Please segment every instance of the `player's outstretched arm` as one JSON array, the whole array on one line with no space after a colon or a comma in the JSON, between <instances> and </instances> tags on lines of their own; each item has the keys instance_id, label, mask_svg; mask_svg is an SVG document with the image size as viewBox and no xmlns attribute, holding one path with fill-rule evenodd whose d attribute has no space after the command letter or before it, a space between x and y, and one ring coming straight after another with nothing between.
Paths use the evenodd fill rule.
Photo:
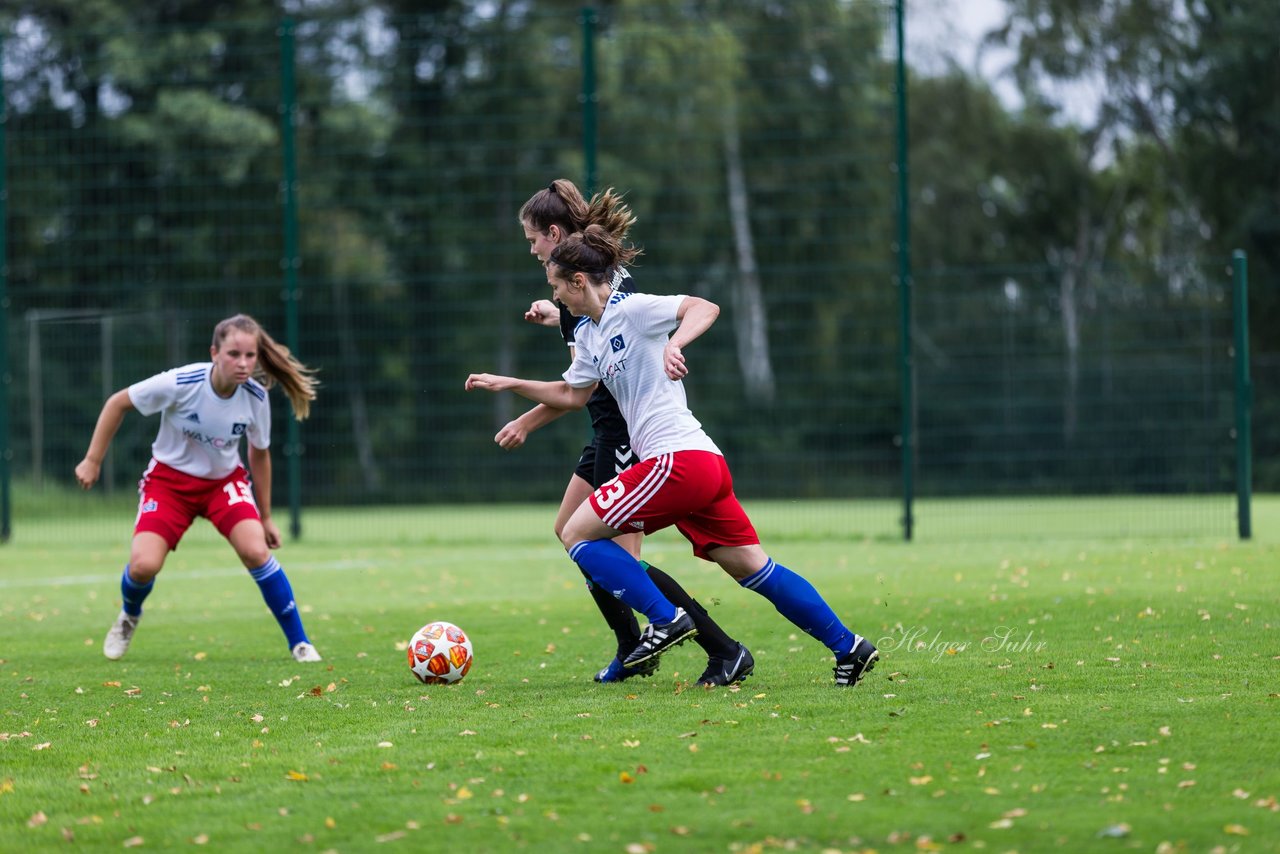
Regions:
<instances>
[{"instance_id":1,"label":"player's outstretched arm","mask_svg":"<svg viewBox=\"0 0 1280 854\"><path fill-rule=\"evenodd\" d=\"M99 478L102 463L110 444L128 411L135 408L126 389L122 389L107 399L100 414L85 457L75 468L75 476L81 487L86 490L90 489Z\"/></svg>"},{"instance_id":2,"label":"player's outstretched arm","mask_svg":"<svg viewBox=\"0 0 1280 854\"><path fill-rule=\"evenodd\" d=\"M576 410L584 408L595 385L577 389L562 380L552 382L528 380L505 376L482 373L469 375L463 387L468 391L474 390L501 391L510 390L530 400L559 410Z\"/></svg>"},{"instance_id":3,"label":"player's outstretched arm","mask_svg":"<svg viewBox=\"0 0 1280 854\"><path fill-rule=\"evenodd\" d=\"M495 436L495 442L505 450L513 450L523 446L529 434L561 417L569 411L539 404L532 409L505 425Z\"/></svg>"}]
</instances>

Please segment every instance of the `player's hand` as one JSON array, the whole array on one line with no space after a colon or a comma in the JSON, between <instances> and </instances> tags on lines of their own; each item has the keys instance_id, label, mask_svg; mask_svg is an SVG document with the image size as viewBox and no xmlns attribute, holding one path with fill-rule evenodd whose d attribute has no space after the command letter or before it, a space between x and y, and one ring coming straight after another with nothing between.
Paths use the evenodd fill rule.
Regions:
<instances>
[{"instance_id":1,"label":"player's hand","mask_svg":"<svg viewBox=\"0 0 1280 854\"><path fill-rule=\"evenodd\" d=\"M75 469L75 476L82 489L88 490L95 484L99 477L100 473L100 464L93 462L86 458L79 463Z\"/></svg>"},{"instance_id":2,"label":"player's hand","mask_svg":"<svg viewBox=\"0 0 1280 854\"><path fill-rule=\"evenodd\" d=\"M505 450L513 450L522 447L527 439L528 432L520 423L518 418L505 425L495 436L495 442Z\"/></svg>"},{"instance_id":3,"label":"player's hand","mask_svg":"<svg viewBox=\"0 0 1280 854\"><path fill-rule=\"evenodd\" d=\"M663 357L663 364L666 375L673 381L683 379L689 372L681 348L669 341L664 348Z\"/></svg>"},{"instance_id":4,"label":"player's hand","mask_svg":"<svg viewBox=\"0 0 1280 854\"><path fill-rule=\"evenodd\" d=\"M495 392L512 388L512 378L493 374L482 373L480 374L471 374L467 379L464 387L466 391L477 390L486 390Z\"/></svg>"},{"instance_id":5,"label":"player's hand","mask_svg":"<svg viewBox=\"0 0 1280 854\"><path fill-rule=\"evenodd\" d=\"M551 326L558 326L560 314L558 307L551 300L535 300L524 314L524 320L538 325Z\"/></svg>"},{"instance_id":6,"label":"player's hand","mask_svg":"<svg viewBox=\"0 0 1280 854\"><path fill-rule=\"evenodd\" d=\"M267 546L271 549L278 549L282 542L281 533L278 527L272 519L269 518L262 521Z\"/></svg>"}]
</instances>

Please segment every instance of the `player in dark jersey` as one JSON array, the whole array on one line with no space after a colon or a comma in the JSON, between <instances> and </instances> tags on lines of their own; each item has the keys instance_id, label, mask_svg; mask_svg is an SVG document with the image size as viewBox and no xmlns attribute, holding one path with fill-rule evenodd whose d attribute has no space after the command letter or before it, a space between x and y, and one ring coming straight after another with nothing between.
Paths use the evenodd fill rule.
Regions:
<instances>
[{"instance_id":1,"label":"player in dark jersey","mask_svg":"<svg viewBox=\"0 0 1280 854\"><path fill-rule=\"evenodd\" d=\"M559 179L533 195L521 208L519 219L533 255L545 263L555 245L594 222L623 240L635 217L612 190L597 194L588 202L571 181ZM554 527L558 538L571 512L594 490L636 462L625 421L613 397L602 384L587 404L594 435L583 451L563 497ZM730 637L675 580L658 568L643 562L649 577L668 599L683 608L692 618L697 629L696 641L708 655L708 664L697 683L706 686L726 685L743 680L753 671L754 661L746 647ZM657 659L639 668L624 668L622 663L641 641L639 624L631 608L583 574L599 610L617 638L617 655L593 677L600 682L622 681L635 675L649 676L657 669ZM530 432L563 415L564 411L539 405L503 427L494 439L504 450L521 447ZM527 322L559 327L572 357L573 329L577 319L548 300L535 301L524 315ZM624 264L640 252L633 247L612 272L614 288L632 290L632 280ZM642 535L632 534L617 541L638 560Z\"/></svg>"}]
</instances>

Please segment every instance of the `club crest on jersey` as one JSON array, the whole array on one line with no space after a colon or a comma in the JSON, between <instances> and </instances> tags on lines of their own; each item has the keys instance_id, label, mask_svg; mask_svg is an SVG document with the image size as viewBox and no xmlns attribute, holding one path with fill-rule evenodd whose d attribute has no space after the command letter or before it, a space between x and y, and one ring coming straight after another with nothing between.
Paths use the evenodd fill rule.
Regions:
<instances>
[{"instance_id":1,"label":"club crest on jersey","mask_svg":"<svg viewBox=\"0 0 1280 854\"><path fill-rule=\"evenodd\" d=\"M158 503L154 500L149 500L141 505L140 512L143 513L155 512L158 508Z\"/></svg>"},{"instance_id":2,"label":"club crest on jersey","mask_svg":"<svg viewBox=\"0 0 1280 854\"><path fill-rule=\"evenodd\" d=\"M247 426L247 424L243 423L234 423L232 426L232 434L238 436L244 434Z\"/></svg>"},{"instance_id":3,"label":"club crest on jersey","mask_svg":"<svg viewBox=\"0 0 1280 854\"><path fill-rule=\"evenodd\" d=\"M611 338L610 343L612 351L616 353L624 349L626 346L623 336L620 334Z\"/></svg>"}]
</instances>

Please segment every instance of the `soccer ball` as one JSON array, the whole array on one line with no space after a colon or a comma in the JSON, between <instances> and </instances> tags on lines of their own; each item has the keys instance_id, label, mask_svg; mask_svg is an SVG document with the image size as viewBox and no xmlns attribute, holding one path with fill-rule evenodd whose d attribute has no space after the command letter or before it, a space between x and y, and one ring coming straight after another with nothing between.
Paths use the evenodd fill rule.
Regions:
<instances>
[{"instance_id":1,"label":"soccer ball","mask_svg":"<svg viewBox=\"0 0 1280 854\"><path fill-rule=\"evenodd\" d=\"M422 682L428 684L454 683L461 680L468 672L473 662L472 643L462 629L452 623L437 621L426 624L413 635L407 648L408 664L414 675Z\"/></svg>"}]
</instances>

